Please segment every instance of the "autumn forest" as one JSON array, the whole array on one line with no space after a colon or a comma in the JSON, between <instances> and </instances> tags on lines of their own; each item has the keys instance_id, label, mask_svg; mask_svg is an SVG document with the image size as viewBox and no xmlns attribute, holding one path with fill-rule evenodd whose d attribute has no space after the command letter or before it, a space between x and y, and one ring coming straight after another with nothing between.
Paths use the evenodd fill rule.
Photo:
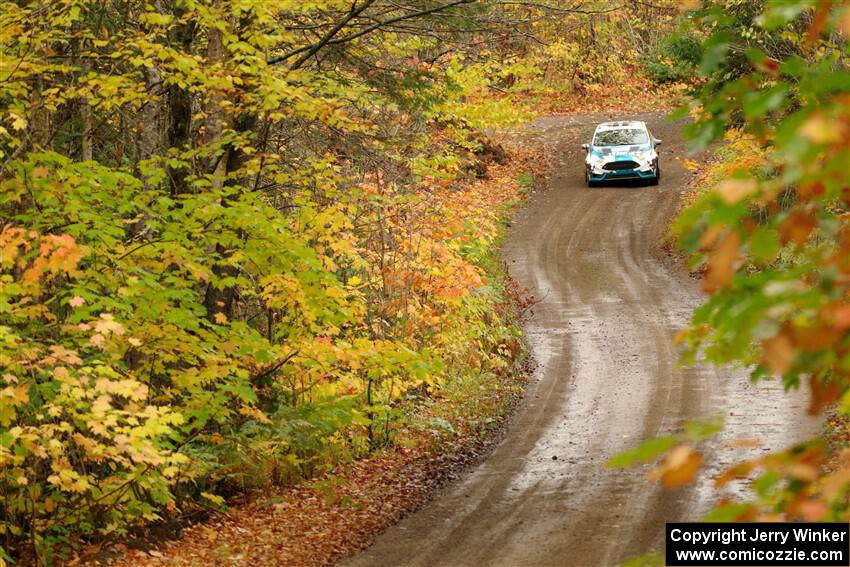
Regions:
<instances>
[{"instance_id":1,"label":"autumn forest","mask_svg":"<svg viewBox=\"0 0 850 567\"><path fill-rule=\"evenodd\" d=\"M571 116L596 121L642 114L672 132L660 188L631 187L628 199L666 191L672 212L651 244L707 295L667 344L683 365L737 365L741 382L770 382L807 400L803 412L821 416L817 432L788 446L728 463L710 475L712 484L747 483L746 496L712 502L711 520L848 520L850 480L850 61L850 2L834 0L570 0L154 0L148 1L2 0L0 11L0 536L0 565L146 564L195 565L334 565L369 544L377 535L481 460L537 404L533 375L541 363L533 319L546 315L553 298L514 273L502 247L526 201L559 196L559 175L579 179L584 168L578 140L589 141L593 127L570 125ZM598 467L623 475L643 466L640 483L679 488L709 477L713 443L724 421L703 411L668 429L629 439L627 449L599 460ZM241 544L277 547L271 556L240 555L222 534L246 525L246 518L263 518ZM663 564L648 544L635 564ZM567 120L536 137L542 116ZM162 547L182 538L180 552Z\"/></svg>"}]
</instances>

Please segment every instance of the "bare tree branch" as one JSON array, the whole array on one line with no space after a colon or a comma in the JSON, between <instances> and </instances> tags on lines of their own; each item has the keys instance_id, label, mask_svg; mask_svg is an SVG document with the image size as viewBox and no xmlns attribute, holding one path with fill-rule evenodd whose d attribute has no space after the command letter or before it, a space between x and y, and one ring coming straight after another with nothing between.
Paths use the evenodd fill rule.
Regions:
<instances>
[{"instance_id":1,"label":"bare tree branch","mask_svg":"<svg viewBox=\"0 0 850 567\"><path fill-rule=\"evenodd\" d=\"M290 70L296 70L302 66L314 55L332 40L334 36L338 33L352 20L362 13L377 0L365 0L363 4L358 7L358 1L355 0L349 12L330 30L317 42L309 46L291 52L267 63L272 64L284 61L302 52L304 53L290 66Z\"/></svg>"},{"instance_id":2,"label":"bare tree branch","mask_svg":"<svg viewBox=\"0 0 850 567\"><path fill-rule=\"evenodd\" d=\"M321 49L329 45L334 45L346 43L392 24L403 21L422 17L438 13L465 4L471 4L477 0L457 0L431 8L408 13L378 21L359 30L342 37L333 37L340 31L352 20L364 11L370 5L377 0L367 0L365 4L355 11L354 7L342 20L319 41L308 46L299 47L279 56L270 59L266 62L271 65L283 62L299 54L303 54L289 68L293 70L300 68Z\"/></svg>"}]
</instances>

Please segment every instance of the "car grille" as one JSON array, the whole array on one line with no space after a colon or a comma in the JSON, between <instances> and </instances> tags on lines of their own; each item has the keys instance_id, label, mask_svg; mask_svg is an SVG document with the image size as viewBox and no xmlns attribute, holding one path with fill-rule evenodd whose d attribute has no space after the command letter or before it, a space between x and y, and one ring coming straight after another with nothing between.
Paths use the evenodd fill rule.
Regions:
<instances>
[{"instance_id":1,"label":"car grille","mask_svg":"<svg viewBox=\"0 0 850 567\"><path fill-rule=\"evenodd\" d=\"M639 167L639 163L632 161L615 161L605 164L603 167L603 169L611 171L628 170L635 169Z\"/></svg>"}]
</instances>

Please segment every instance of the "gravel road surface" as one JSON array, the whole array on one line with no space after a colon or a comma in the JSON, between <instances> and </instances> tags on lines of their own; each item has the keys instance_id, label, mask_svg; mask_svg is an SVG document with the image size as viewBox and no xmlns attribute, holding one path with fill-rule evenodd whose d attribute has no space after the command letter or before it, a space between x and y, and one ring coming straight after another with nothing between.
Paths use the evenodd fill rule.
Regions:
<instances>
[{"instance_id":1,"label":"gravel road surface","mask_svg":"<svg viewBox=\"0 0 850 567\"><path fill-rule=\"evenodd\" d=\"M777 383L749 384L744 371L710 367L680 368L672 337L685 325L692 309L703 300L698 284L658 249L688 175L674 158L685 154L677 126L658 113L624 117L601 114L540 119L514 135L545 142L555 165L546 190L538 191L515 219L504 249L510 273L539 300L525 326L536 368L526 398L509 425L505 436L489 457L460 480L442 490L433 501L380 536L372 547L345 563L346 567L587 567L618 565L630 557L663 548L664 522L698 520L720 496L711 487L710 476L737 459L787 445L814 432L818 424L805 416L806 399L784 394ZM661 186L614 186L594 188L584 187L581 143L589 140L596 122L624 118L645 119L654 135L663 139ZM670 492L645 480L646 469L614 470L605 468L607 458L645 439L678 430L685 421L724 414L727 429L705 449L710 466L696 484ZM744 448L733 443L737 438L765 440L765 446ZM744 491L744 486L731 486L728 491Z\"/></svg>"}]
</instances>

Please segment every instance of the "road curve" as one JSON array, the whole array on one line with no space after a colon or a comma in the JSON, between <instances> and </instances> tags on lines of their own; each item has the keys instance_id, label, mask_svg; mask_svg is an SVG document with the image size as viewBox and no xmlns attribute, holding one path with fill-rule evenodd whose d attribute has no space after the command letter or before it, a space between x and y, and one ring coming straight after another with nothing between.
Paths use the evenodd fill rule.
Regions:
<instances>
[{"instance_id":1,"label":"road curve","mask_svg":"<svg viewBox=\"0 0 850 567\"><path fill-rule=\"evenodd\" d=\"M804 416L805 399L784 394L777 384L750 385L744 372L711 367L679 368L672 340L702 297L697 284L657 250L687 176L674 157L684 153L677 126L655 113L635 116L590 115L539 119L518 135L541 140L553 154L554 173L547 190L538 192L517 216L504 249L511 275L539 299L525 328L536 367L527 395L494 453L462 479L442 490L431 503L387 531L367 550L343 564L347 567L588 567L616 565L635 555L662 550L665 521L697 520L719 496L711 489L710 475L738 458L785 446L814 432L818 425ZM659 187L584 187L579 143L588 140L596 122L620 118L644 119L656 136L662 138L662 181ZM607 458L645 439L675 431L686 421L719 415L725 415L727 429L705 449L711 466L695 485L668 492L647 482L643 470L611 470L604 467ZM729 442L743 437L765 440L764 447L743 449Z\"/></svg>"}]
</instances>

